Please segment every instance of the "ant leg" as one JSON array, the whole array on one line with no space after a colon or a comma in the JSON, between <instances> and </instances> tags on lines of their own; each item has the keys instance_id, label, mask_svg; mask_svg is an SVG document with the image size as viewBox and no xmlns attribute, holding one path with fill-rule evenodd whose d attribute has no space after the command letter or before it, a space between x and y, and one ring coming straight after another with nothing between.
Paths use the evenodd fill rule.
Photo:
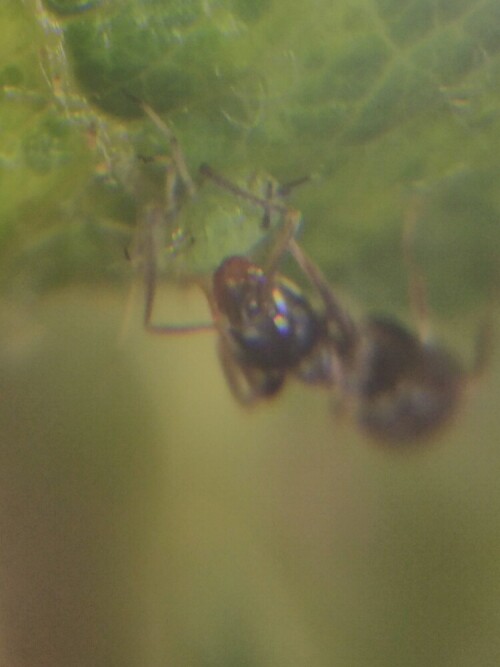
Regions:
<instances>
[{"instance_id":1,"label":"ant leg","mask_svg":"<svg viewBox=\"0 0 500 667\"><path fill-rule=\"evenodd\" d=\"M288 207L284 204L275 201L275 197L283 198L289 195L292 189L310 180L310 176L302 177L286 184L275 187L271 181L268 184L266 195L265 197L261 197L239 186L204 163L200 165L199 172L202 177L209 179L221 188L264 209L265 213L262 225L264 229L269 228L269 220L271 212L276 212L284 214L288 211Z\"/></svg>"},{"instance_id":2,"label":"ant leg","mask_svg":"<svg viewBox=\"0 0 500 667\"><path fill-rule=\"evenodd\" d=\"M229 342L223 332L219 332L217 350L223 372L230 390L235 399L242 405L250 406L260 399L272 397L281 389L285 379L285 375L282 370L267 371L256 368L243 367L235 361Z\"/></svg>"},{"instance_id":3,"label":"ant leg","mask_svg":"<svg viewBox=\"0 0 500 667\"><path fill-rule=\"evenodd\" d=\"M499 286L500 282L499 279L498 256L496 268L493 274L493 279L489 290L491 295L488 300L489 304L484 315L476 337L475 349L472 368L470 374L472 382L481 378L491 363L495 346L495 339L498 332L498 320Z\"/></svg>"},{"instance_id":4,"label":"ant leg","mask_svg":"<svg viewBox=\"0 0 500 667\"><path fill-rule=\"evenodd\" d=\"M272 253L268 261L265 272L268 277L273 275L276 271L282 256L287 249L290 240L296 232L301 222L301 215L297 210L291 209L284 204L276 203L273 198L274 192L272 183L268 183L268 190L266 198L260 197L240 187L222 175L215 171L208 164L202 164L199 169L201 176L208 178L213 181L216 185L241 198L263 208L265 212L263 223L263 227L268 227L270 213L274 211L284 214L285 220ZM302 182L307 179L303 178L289 185L291 187Z\"/></svg>"},{"instance_id":5,"label":"ant leg","mask_svg":"<svg viewBox=\"0 0 500 667\"><path fill-rule=\"evenodd\" d=\"M272 250L265 266L264 273L268 279L272 279L273 275L277 272L278 266L285 252L290 249L295 235L301 223L302 217L299 211L292 209L286 209L284 217L284 222L278 233ZM268 280L268 284L272 285L272 280Z\"/></svg>"},{"instance_id":6,"label":"ant leg","mask_svg":"<svg viewBox=\"0 0 500 667\"><path fill-rule=\"evenodd\" d=\"M218 332L217 341L217 351L220 363L229 388L235 399L243 405L249 406L260 398L271 397L279 391L285 381L285 373L281 370L273 370L269 371L244 365L235 357L231 335L225 325L212 290L209 286L205 284L205 292L212 315L215 328Z\"/></svg>"},{"instance_id":7,"label":"ant leg","mask_svg":"<svg viewBox=\"0 0 500 667\"><path fill-rule=\"evenodd\" d=\"M407 267L408 277L408 286L410 306L412 313L416 323L420 340L424 342L428 341L431 336L431 331L426 282L421 269L418 265L414 255L415 233L418 221L421 216L422 200L422 195L415 194L405 217L402 240L403 257Z\"/></svg>"},{"instance_id":8,"label":"ant leg","mask_svg":"<svg viewBox=\"0 0 500 667\"><path fill-rule=\"evenodd\" d=\"M346 309L342 306L321 270L307 255L294 238L289 239L289 249L294 258L299 266L319 293L324 304L328 321L335 323L339 330L343 344L349 349L354 343L358 335L357 327Z\"/></svg>"},{"instance_id":9,"label":"ant leg","mask_svg":"<svg viewBox=\"0 0 500 667\"><path fill-rule=\"evenodd\" d=\"M265 199L268 203L266 204L263 218L261 225L262 229L266 230L270 228L271 224L272 207L268 204L274 203L276 199L285 199L295 187L299 186L310 180L310 176L305 176L282 185L277 184L271 180L268 180Z\"/></svg>"},{"instance_id":10,"label":"ant leg","mask_svg":"<svg viewBox=\"0 0 500 667\"><path fill-rule=\"evenodd\" d=\"M263 218L261 224L261 228L264 230L268 230L271 226L271 211L268 205L266 205L264 212ZM266 193L266 201L273 202L276 189L273 183L270 179L267 184Z\"/></svg>"},{"instance_id":11,"label":"ant leg","mask_svg":"<svg viewBox=\"0 0 500 667\"><path fill-rule=\"evenodd\" d=\"M471 381L478 380L482 376L489 365L493 354L494 325L491 319L487 319L480 328L476 337L474 357L472 368L470 374Z\"/></svg>"},{"instance_id":12,"label":"ant leg","mask_svg":"<svg viewBox=\"0 0 500 667\"><path fill-rule=\"evenodd\" d=\"M286 183L278 186L277 189L276 194L281 197L285 198L289 195L292 190L310 181L312 176L308 175L293 180Z\"/></svg>"},{"instance_id":13,"label":"ant leg","mask_svg":"<svg viewBox=\"0 0 500 667\"><path fill-rule=\"evenodd\" d=\"M240 187L224 176L215 171L208 164L202 164L199 169L200 175L211 180L217 185L238 197L263 208L266 211L273 211L281 213L286 213L288 209L284 204L277 203L267 198L261 197Z\"/></svg>"}]
</instances>

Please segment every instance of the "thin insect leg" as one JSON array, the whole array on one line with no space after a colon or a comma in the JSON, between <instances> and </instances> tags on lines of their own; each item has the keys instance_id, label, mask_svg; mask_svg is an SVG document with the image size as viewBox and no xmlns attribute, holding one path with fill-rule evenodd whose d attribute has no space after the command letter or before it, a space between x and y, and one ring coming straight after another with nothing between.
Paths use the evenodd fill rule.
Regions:
<instances>
[{"instance_id":1,"label":"thin insect leg","mask_svg":"<svg viewBox=\"0 0 500 667\"><path fill-rule=\"evenodd\" d=\"M262 229L266 230L270 228L271 224L271 215L273 208L272 206L275 202L275 198L277 197L282 199L287 197L293 189L310 180L310 176L306 176L294 180L282 185L276 185L270 180L267 185L266 192L266 203L264 215L261 225Z\"/></svg>"},{"instance_id":2,"label":"thin insect leg","mask_svg":"<svg viewBox=\"0 0 500 667\"><path fill-rule=\"evenodd\" d=\"M252 374L249 369L245 369L236 362L229 343L223 335L219 335L217 350L220 364L228 386L232 394L237 401L243 405L249 406L261 397L258 387L254 387L252 381Z\"/></svg>"},{"instance_id":3,"label":"thin insect leg","mask_svg":"<svg viewBox=\"0 0 500 667\"><path fill-rule=\"evenodd\" d=\"M276 194L277 194L281 197L285 197L289 196L290 192L294 189L310 181L312 176L307 175L302 177L301 177L280 185L277 188Z\"/></svg>"},{"instance_id":4,"label":"thin insect leg","mask_svg":"<svg viewBox=\"0 0 500 667\"><path fill-rule=\"evenodd\" d=\"M414 251L416 226L421 215L422 201L422 196L418 194L414 196L405 218L402 241L403 256L408 272L408 284L410 307L417 326L420 340L427 341L431 336L431 330L426 281L420 268L415 258Z\"/></svg>"},{"instance_id":5,"label":"thin insect leg","mask_svg":"<svg viewBox=\"0 0 500 667\"><path fill-rule=\"evenodd\" d=\"M156 334L171 335L192 333L206 331L213 331L214 327L213 323L193 323L184 325L160 324L156 324L152 322L157 283L157 246L155 242L155 237L158 225L163 225L162 212L160 208L156 207L148 210L146 216L146 229L143 244L143 266L144 288L145 292L144 299L144 309L143 320L144 326L148 332Z\"/></svg>"},{"instance_id":6,"label":"thin insect leg","mask_svg":"<svg viewBox=\"0 0 500 667\"><path fill-rule=\"evenodd\" d=\"M229 388L236 400L242 404L248 406L265 397L271 397L278 393L284 382L286 373L281 369L267 370L249 367L239 362L233 351L231 336L227 329L221 321L215 301L211 296L209 300L218 334L217 349L222 369Z\"/></svg>"},{"instance_id":7,"label":"thin insect leg","mask_svg":"<svg viewBox=\"0 0 500 667\"><path fill-rule=\"evenodd\" d=\"M288 209L285 213L283 224L279 231L275 240L273 248L267 261L264 270L265 275L268 279L267 284L272 285L272 279L277 270L282 257L289 248L294 236L296 233L302 219L299 211L292 209Z\"/></svg>"},{"instance_id":8,"label":"thin insect leg","mask_svg":"<svg viewBox=\"0 0 500 667\"><path fill-rule=\"evenodd\" d=\"M273 211L282 213L286 213L288 209L284 204L280 204L258 196L240 187L225 177L216 172L208 164L202 164L199 169L199 173L204 177L208 178L220 187L243 199L263 208L267 211Z\"/></svg>"},{"instance_id":9,"label":"thin insect leg","mask_svg":"<svg viewBox=\"0 0 500 667\"><path fill-rule=\"evenodd\" d=\"M178 206L176 202L176 187L177 177L175 165L171 162L167 167L165 171L165 223L172 221L175 217L178 211Z\"/></svg>"},{"instance_id":10,"label":"thin insect leg","mask_svg":"<svg viewBox=\"0 0 500 667\"><path fill-rule=\"evenodd\" d=\"M196 188L187 167L185 158L179 142L176 136L166 123L162 119L149 105L141 102L141 106L143 110L158 128L165 136L169 142L171 149L173 160L180 178L185 186L189 196L193 197L196 193Z\"/></svg>"},{"instance_id":11,"label":"thin insect leg","mask_svg":"<svg viewBox=\"0 0 500 667\"><path fill-rule=\"evenodd\" d=\"M157 208L152 208L147 211L145 215L145 231L143 241L143 269L144 287L145 291L143 320L145 328L149 328L151 321L157 282L157 248L155 242L156 225L163 224L160 212Z\"/></svg>"},{"instance_id":12,"label":"thin insect leg","mask_svg":"<svg viewBox=\"0 0 500 667\"><path fill-rule=\"evenodd\" d=\"M338 327L343 340L347 345L351 345L357 337L357 327L347 311L340 303L334 293L327 280L319 268L307 255L293 237L289 242L289 249L295 260L314 286L318 291L325 305L326 313L328 320L334 322Z\"/></svg>"},{"instance_id":13,"label":"thin insect leg","mask_svg":"<svg viewBox=\"0 0 500 667\"><path fill-rule=\"evenodd\" d=\"M266 205L263 218L261 224L261 228L265 230L269 229L271 225L271 211L268 205ZM275 191L272 181L268 181L266 189L266 202L272 202L274 197Z\"/></svg>"},{"instance_id":14,"label":"thin insect leg","mask_svg":"<svg viewBox=\"0 0 500 667\"><path fill-rule=\"evenodd\" d=\"M494 334L495 328L491 318L489 318L483 323L478 332L476 339L473 365L470 374L471 381L481 378L487 368L489 367L493 353L494 343Z\"/></svg>"}]
</instances>

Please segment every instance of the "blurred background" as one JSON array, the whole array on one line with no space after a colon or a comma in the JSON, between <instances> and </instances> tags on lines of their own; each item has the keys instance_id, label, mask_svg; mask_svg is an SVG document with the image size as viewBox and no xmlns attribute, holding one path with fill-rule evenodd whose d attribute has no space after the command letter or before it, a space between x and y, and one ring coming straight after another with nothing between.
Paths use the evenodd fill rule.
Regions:
<instances>
[{"instance_id":1,"label":"blurred background","mask_svg":"<svg viewBox=\"0 0 500 667\"><path fill-rule=\"evenodd\" d=\"M248 411L233 401L218 365L214 334L154 338L143 331L141 293L130 294L137 277L126 255L141 213L163 184L156 171L143 167L141 158L168 152L168 146L130 95L147 102L175 127L193 172L204 161L225 173L264 169L283 182L308 174L314 177L290 198L305 214L302 242L358 317L375 310L411 323L401 242L402 226L416 196L421 203L414 250L428 280L435 334L470 367L478 327L494 311L500 230L500 9L497 2L426 0L300 3L289 0L170 2L166 0L5 0L0 9L0 292L0 664L58 666L303 667L496 666L500 658L500 545L499 362L496 353L452 425L433 440L409 449L374 444L332 410L332 396L291 382L281 397ZM181 250L182 282L167 274L157 297L159 320L188 321L207 317L205 300L189 278L200 274L197 256ZM194 228L204 259L215 267L239 237L210 217L200 216ZM242 233L240 253L251 251Z\"/></svg>"}]
</instances>

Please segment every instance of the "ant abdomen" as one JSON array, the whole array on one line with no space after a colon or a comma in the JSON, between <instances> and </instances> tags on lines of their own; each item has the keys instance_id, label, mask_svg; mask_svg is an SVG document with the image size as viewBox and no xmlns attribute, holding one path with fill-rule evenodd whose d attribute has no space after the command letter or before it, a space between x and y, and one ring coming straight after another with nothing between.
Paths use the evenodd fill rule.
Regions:
<instances>
[{"instance_id":1,"label":"ant abdomen","mask_svg":"<svg viewBox=\"0 0 500 667\"><path fill-rule=\"evenodd\" d=\"M457 410L467 375L458 362L445 348L429 342L424 342L401 325L385 318L372 318L365 324L356 355L354 381L355 386L351 388L357 398L357 419L361 428L376 439L394 443L416 441L431 435L450 420Z\"/></svg>"}]
</instances>

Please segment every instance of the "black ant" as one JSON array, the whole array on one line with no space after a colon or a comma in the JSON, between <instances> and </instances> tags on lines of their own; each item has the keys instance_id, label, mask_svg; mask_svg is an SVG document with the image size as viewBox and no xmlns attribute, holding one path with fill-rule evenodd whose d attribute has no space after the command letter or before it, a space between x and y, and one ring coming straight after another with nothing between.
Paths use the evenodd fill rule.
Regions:
<instances>
[{"instance_id":1,"label":"black ant","mask_svg":"<svg viewBox=\"0 0 500 667\"><path fill-rule=\"evenodd\" d=\"M389 317L371 317L357 324L340 302L320 269L306 254L294 238L293 211L287 213L290 220L288 231L277 245L266 270L240 257L226 259L215 273L212 294L209 298L219 331L219 350L223 368L235 396L241 401L276 393L289 373L307 383L323 385L339 393L343 402L350 406L359 427L372 438L394 444L420 440L432 435L452 419L471 380L480 375L488 359L490 330L486 326L478 338L472 370L467 371L446 348L432 340L429 334L428 312L424 281L413 261L411 250L416 214L414 207L405 227L403 246L409 273L410 302L419 326L416 334ZM286 249L291 253L321 298L323 309L317 313L296 287L274 269ZM285 313L284 324L285 338L279 330L279 303Z\"/></svg>"},{"instance_id":2,"label":"black ant","mask_svg":"<svg viewBox=\"0 0 500 667\"><path fill-rule=\"evenodd\" d=\"M214 322L184 326L158 325L151 322L156 284L156 232L164 226L165 212L157 207L150 208L146 215L147 226L143 254L146 289L144 325L152 333L183 333L216 329L218 333L218 349L222 367L231 390L238 401L247 404L277 394L288 376L337 391L354 414L354 418L362 430L375 439L395 443L414 441L430 436L452 419L471 379L482 371L486 361L487 341L485 336L478 342L475 363L468 373L453 355L429 338L426 300L424 283L411 259L409 237L415 224L414 217L407 227L405 247L410 273L410 300L420 326L417 334L387 317L372 317L357 323L339 302L333 290L320 270L294 239L301 215L274 198L277 191L269 186L263 196L243 189L204 165L200 170L203 176L212 180L222 188L264 210L263 226L267 227L272 213L279 213L284 221L266 264L261 266L240 255L232 255L223 260L213 275L212 282L200 281L210 306ZM279 263L287 251L291 253L321 298L322 310L318 312L295 284L278 272ZM177 178L181 177L188 189L194 188L177 141L169 132ZM164 123L147 107L145 112L159 125ZM167 211L170 216L176 215L177 207L171 204Z\"/></svg>"}]
</instances>

